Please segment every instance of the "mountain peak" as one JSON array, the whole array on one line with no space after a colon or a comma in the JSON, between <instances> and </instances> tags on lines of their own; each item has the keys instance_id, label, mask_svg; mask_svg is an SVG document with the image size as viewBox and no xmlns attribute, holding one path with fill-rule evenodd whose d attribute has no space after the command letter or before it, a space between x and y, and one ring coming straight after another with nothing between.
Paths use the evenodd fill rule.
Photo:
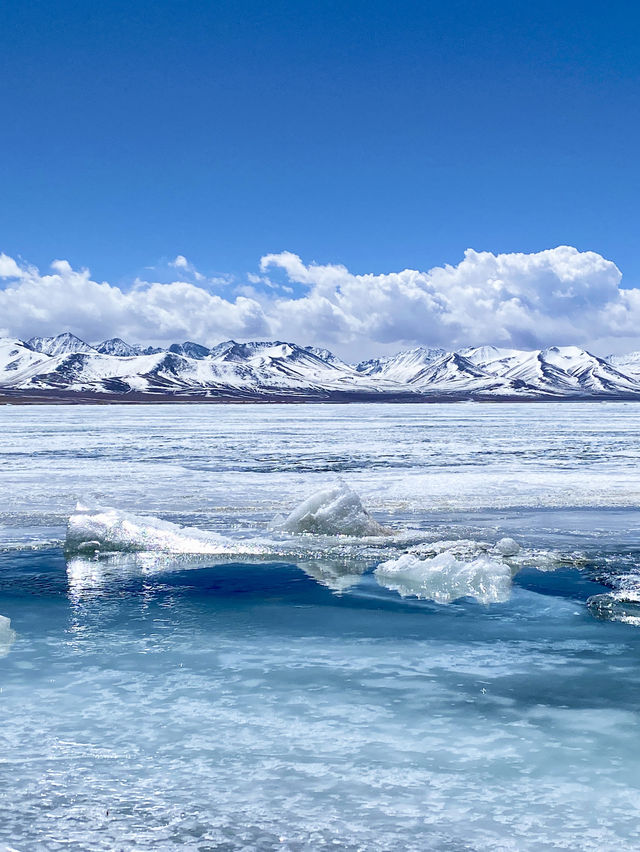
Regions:
<instances>
[{"instance_id":1,"label":"mountain peak","mask_svg":"<svg viewBox=\"0 0 640 852\"><path fill-rule=\"evenodd\" d=\"M364 361L356 365L356 370L365 375L376 375L396 381L409 382L429 364L437 360L447 354L444 349L418 346L412 349L402 351L394 355L379 359Z\"/></svg>"},{"instance_id":2,"label":"mountain peak","mask_svg":"<svg viewBox=\"0 0 640 852\"><path fill-rule=\"evenodd\" d=\"M130 345L118 337L115 337L101 342L94 347L99 353L109 355L120 357L131 357L140 354L139 348Z\"/></svg>"},{"instance_id":3,"label":"mountain peak","mask_svg":"<svg viewBox=\"0 0 640 852\"><path fill-rule=\"evenodd\" d=\"M27 341L27 345L34 350L49 355L53 356L70 354L80 352L96 352L94 348L70 332L64 332L56 336L50 337L33 337Z\"/></svg>"},{"instance_id":4,"label":"mountain peak","mask_svg":"<svg viewBox=\"0 0 640 852\"><path fill-rule=\"evenodd\" d=\"M173 344L170 346L168 351L172 353L186 356L197 360L201 360L212 354L212 350L200 344L190 341L186 341L180 344Z\"/></svg>"},{"instance_id":5,"label":"mountain peak","mask_svg":"<svg viewBox=\"0 0 640 852\"><path fill-rule=\"evenodd\" d=\"M307 346L303 348L320 360L332 366L340 366L344 367L348 366L345 362L328 349L320 347L311 346Z\"/></svg>"}]
</instances>

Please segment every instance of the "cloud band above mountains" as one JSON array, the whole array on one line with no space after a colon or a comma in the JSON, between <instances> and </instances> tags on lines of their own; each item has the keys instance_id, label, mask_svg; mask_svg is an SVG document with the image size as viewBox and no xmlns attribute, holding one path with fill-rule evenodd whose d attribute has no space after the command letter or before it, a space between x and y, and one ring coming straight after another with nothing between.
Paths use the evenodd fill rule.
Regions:
<instances>
[{"instance_id":1,"label":"cloud band above mountains","mask_svg":"<svg viewBox=\"0 0 640 852\"><path fill-rule=\"evenodd\" d=\"M261 259L261 275L249 275L247 281L210 282L182 256L171 264L173 273L186 279L163 283L137 281L129 290L92 279L88 270L75 270L65 261L54 261L48 274L0 253L0 335L23 337L56 333L63 327L90 341L116 335L132 341L162 343L191 338L211 344L223 339L283 338L330 346L343 353L365 355L384 346L441 345L450 348L471 343L532 348L563 342L589 345L593 349L620 351L635 347L640 326L640 289L621 288L622 274L615 264L598 254L563 246L536 253L495 254L468 250L459 265L435 267L427 271L404 270L396 273L355 275L341 265L304 264L298 256L289 252L267 255ZM290 287L272 280L285 277Z\"/></svg>"}]
</instances>

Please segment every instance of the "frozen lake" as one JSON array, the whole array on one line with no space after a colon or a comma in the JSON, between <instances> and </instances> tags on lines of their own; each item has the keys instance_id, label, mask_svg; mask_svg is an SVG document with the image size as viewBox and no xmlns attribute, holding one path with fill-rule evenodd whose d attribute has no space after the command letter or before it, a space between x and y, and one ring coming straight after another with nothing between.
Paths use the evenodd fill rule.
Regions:
<instances>
[{"instance_id":1,"label":"frozen lake","mask_svg":"<svg viewBox=\"0 0 640 852\"><path fill-rule=\"evenodd\" d=\"M427 405L59 406L0 407L0 617L0 678L0 849L324 850L614 850L640 848L640 514L640 407L632 403L476 404ZM389 535L363 534L359 527L304 533L285 518L301 501L320 489L346 490ZM66 539L69 516L79 533L72 549Z\"/></svg>"}]
</instances>

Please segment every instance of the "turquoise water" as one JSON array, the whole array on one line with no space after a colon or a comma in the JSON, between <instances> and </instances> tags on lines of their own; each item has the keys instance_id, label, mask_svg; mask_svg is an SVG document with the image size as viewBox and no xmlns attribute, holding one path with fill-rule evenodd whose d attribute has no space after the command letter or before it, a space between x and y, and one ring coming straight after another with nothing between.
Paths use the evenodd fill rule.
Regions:
<instances>
[{"instance_id":1,"label":"turquoise water","mask_svg":"<svg viewBox=\"0 0 640 852\"><path fill-rule=\"evenodd\" d=\"M637 409L632 405L325 406L8 409L0 410L0 483L4 496L0 545L0 615L10 618L14 634L0 633L0 849L355 850L640 849L640 629L633 624L596 618L585 602L635 575L640 547ZM372 544L299 536L296 558L275 557L268 547L260 558L187 559L163 553L79 561L64 554L65 524L78 498L217 532L237 542L266 535L269 520L339 473L354 487L375 516L402 535L412 530L425 541L517 539L524 554L507 600L487 605L468 597L444 604L390 590L374 572L379 561L403 550L402 543Z\"/></svg>"}]
</instances>

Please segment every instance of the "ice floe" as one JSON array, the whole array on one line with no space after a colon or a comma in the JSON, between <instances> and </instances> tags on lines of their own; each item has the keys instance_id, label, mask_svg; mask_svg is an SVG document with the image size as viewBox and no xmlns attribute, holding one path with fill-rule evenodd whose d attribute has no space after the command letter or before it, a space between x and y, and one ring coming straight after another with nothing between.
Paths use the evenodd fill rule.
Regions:
<instances>
[{"instance_id":1,"label":"ice floe","mask_svg":"<svg viewBox=\"0 0 640 852\"><path fill-rule=\"evenodd\" d=\"M233 541L214 532L191 527L185 527L150 516L144 516L109 508L92 511L78 505L75 513L69 518L66 541L66 552L92 555L105 552L129 551L149 551L179 554L202 554L223 555L231 553L242 554L260 554L264 551L261 546L250 541Z\"/></svg>"},{"instance_id":2,"label":"ice floe","mask_svg":"<svg viewBox=\"0 0 640 852\"><path fill-rule=\"evenodd\" d=\"M587 607L592 615L602 620L620 622L640 627L640 588L635 590L617 590L592 596L587 601Z\"/></svg>"},{"instance_id":3,"label":"ice floe","mask_svg":"<svg viewBox=\"0 0 640 852\"><path fill-rule=\"evenodd\" d=\"M418 543L407 548L405 553L382 562L374 572L379 584L404 596L412 596L446 604L463 597L472 597L484 604L504 602L510 598L513 577L525 566L545 571L554 570L563 564L575 565L579 555L564 555L553 551L524 549L512 538L502 538L496 543L472 539L444 540Z\"/></svg>"},{"instance_id":4,"label":"ice floe","mask_svg":"<svg viewBox=\"0 0 640 852\"><path fill-rule=\"evenodd\" d=\"M520 550L520 546L513 538L505 537L498 541L495 546L495 551L504 557L512 557L517 555Z\"/></svg>"},{"instance_id":5,"label":"ice floe","mask_svg":"<svg viewBox=\"0 0 640 852\"><path fill-rule=\"evenodd\" d=\"M274 525L267 531L245 531L245 535L226 536L212 531L178 525L152 516L140 515L112 508L89 509L79 504L68 521L65 548L70 589L79 594L93 594L136 576L198 568L238 560L265 561L284 560L294 562L310 577L335 592L340 593L355 585L369 565L377 563L388 554L387 543L396 540L363 507L358 495L343 483L336 487L323 489L305 500L289 517ZM416 538L399 536L398 547ZM313 528L315 535L307 534Z\"/></svg>"},{"instance_id":6,"label":"ice floe","mask_svg":"<svg viewBox=\"0 0 640 852\"><path fill-rule=\"evenodd\" d=\"M7 656L16 637L16 633L11 627L11 623L10 619L4 616L0 616L0 657Z\"/></svg>"},{"instance_id":7,"label":"ice floe","mask_svg":"<svg viewBox=\"0 0 640 852\"><path fill-rule=\"evenodd\" d=\"M375 571L376 578L381 585L404 596L413 596L441 603L448 603L463 597L472 597L484 604L504 602L509 599L514 571L500 556L492 557L483 554L469 560L458 558L452 550L446 550L429 558L421 558L413 553L406 553L395 559L388 560L379 565Z\"/></svg>"},{"instance_id":8,"label":"ice floe","mask_svg":"<svg viewBox=\"0 0 640 852\"><path fill-rule=\"evenodd\" d=\"M587 607L593 616L602 620L619 622L635 626L640 626L640 575L635 567L631 570L615 570L610 564L591 572L593 579L611 588L611 591L605 592L591 596L587 601ZM635 557L631 555L631 562L635 561Z\"/></svg>"},{"instance_id":9,"label":"ice floe","mask_svg":"<svg viewBox=\"0 0 640 852\"><path fill-rule=\"evenodd\" d=\"M334 486L318 490L303 501L286 517L277 516L273 523L273 528L295 533L308 533L324 535L341 535L361 537L391 535L392 531L378 523L364 507L358 494L342 481Z\"/></svg>"},{"instance_id":10,"label":"ice floe","mask_svg":"<svg viewBox=\"0 0 640 852\"><path fill-rule=\"evenodd\" d=\"M495 542L463 538L421 542L406 547L405 552L380 564L374 573L379 584L404 597L412 596L445 604L466 597L474 598L482 604L502 603L510 598L513 577L524 567L535 568L540 571L554 571L562 565L576 565L580 559L580 554L562 554L556 551L522 548L514 538L502 538Z\"/></svg>"}]
</instances>

